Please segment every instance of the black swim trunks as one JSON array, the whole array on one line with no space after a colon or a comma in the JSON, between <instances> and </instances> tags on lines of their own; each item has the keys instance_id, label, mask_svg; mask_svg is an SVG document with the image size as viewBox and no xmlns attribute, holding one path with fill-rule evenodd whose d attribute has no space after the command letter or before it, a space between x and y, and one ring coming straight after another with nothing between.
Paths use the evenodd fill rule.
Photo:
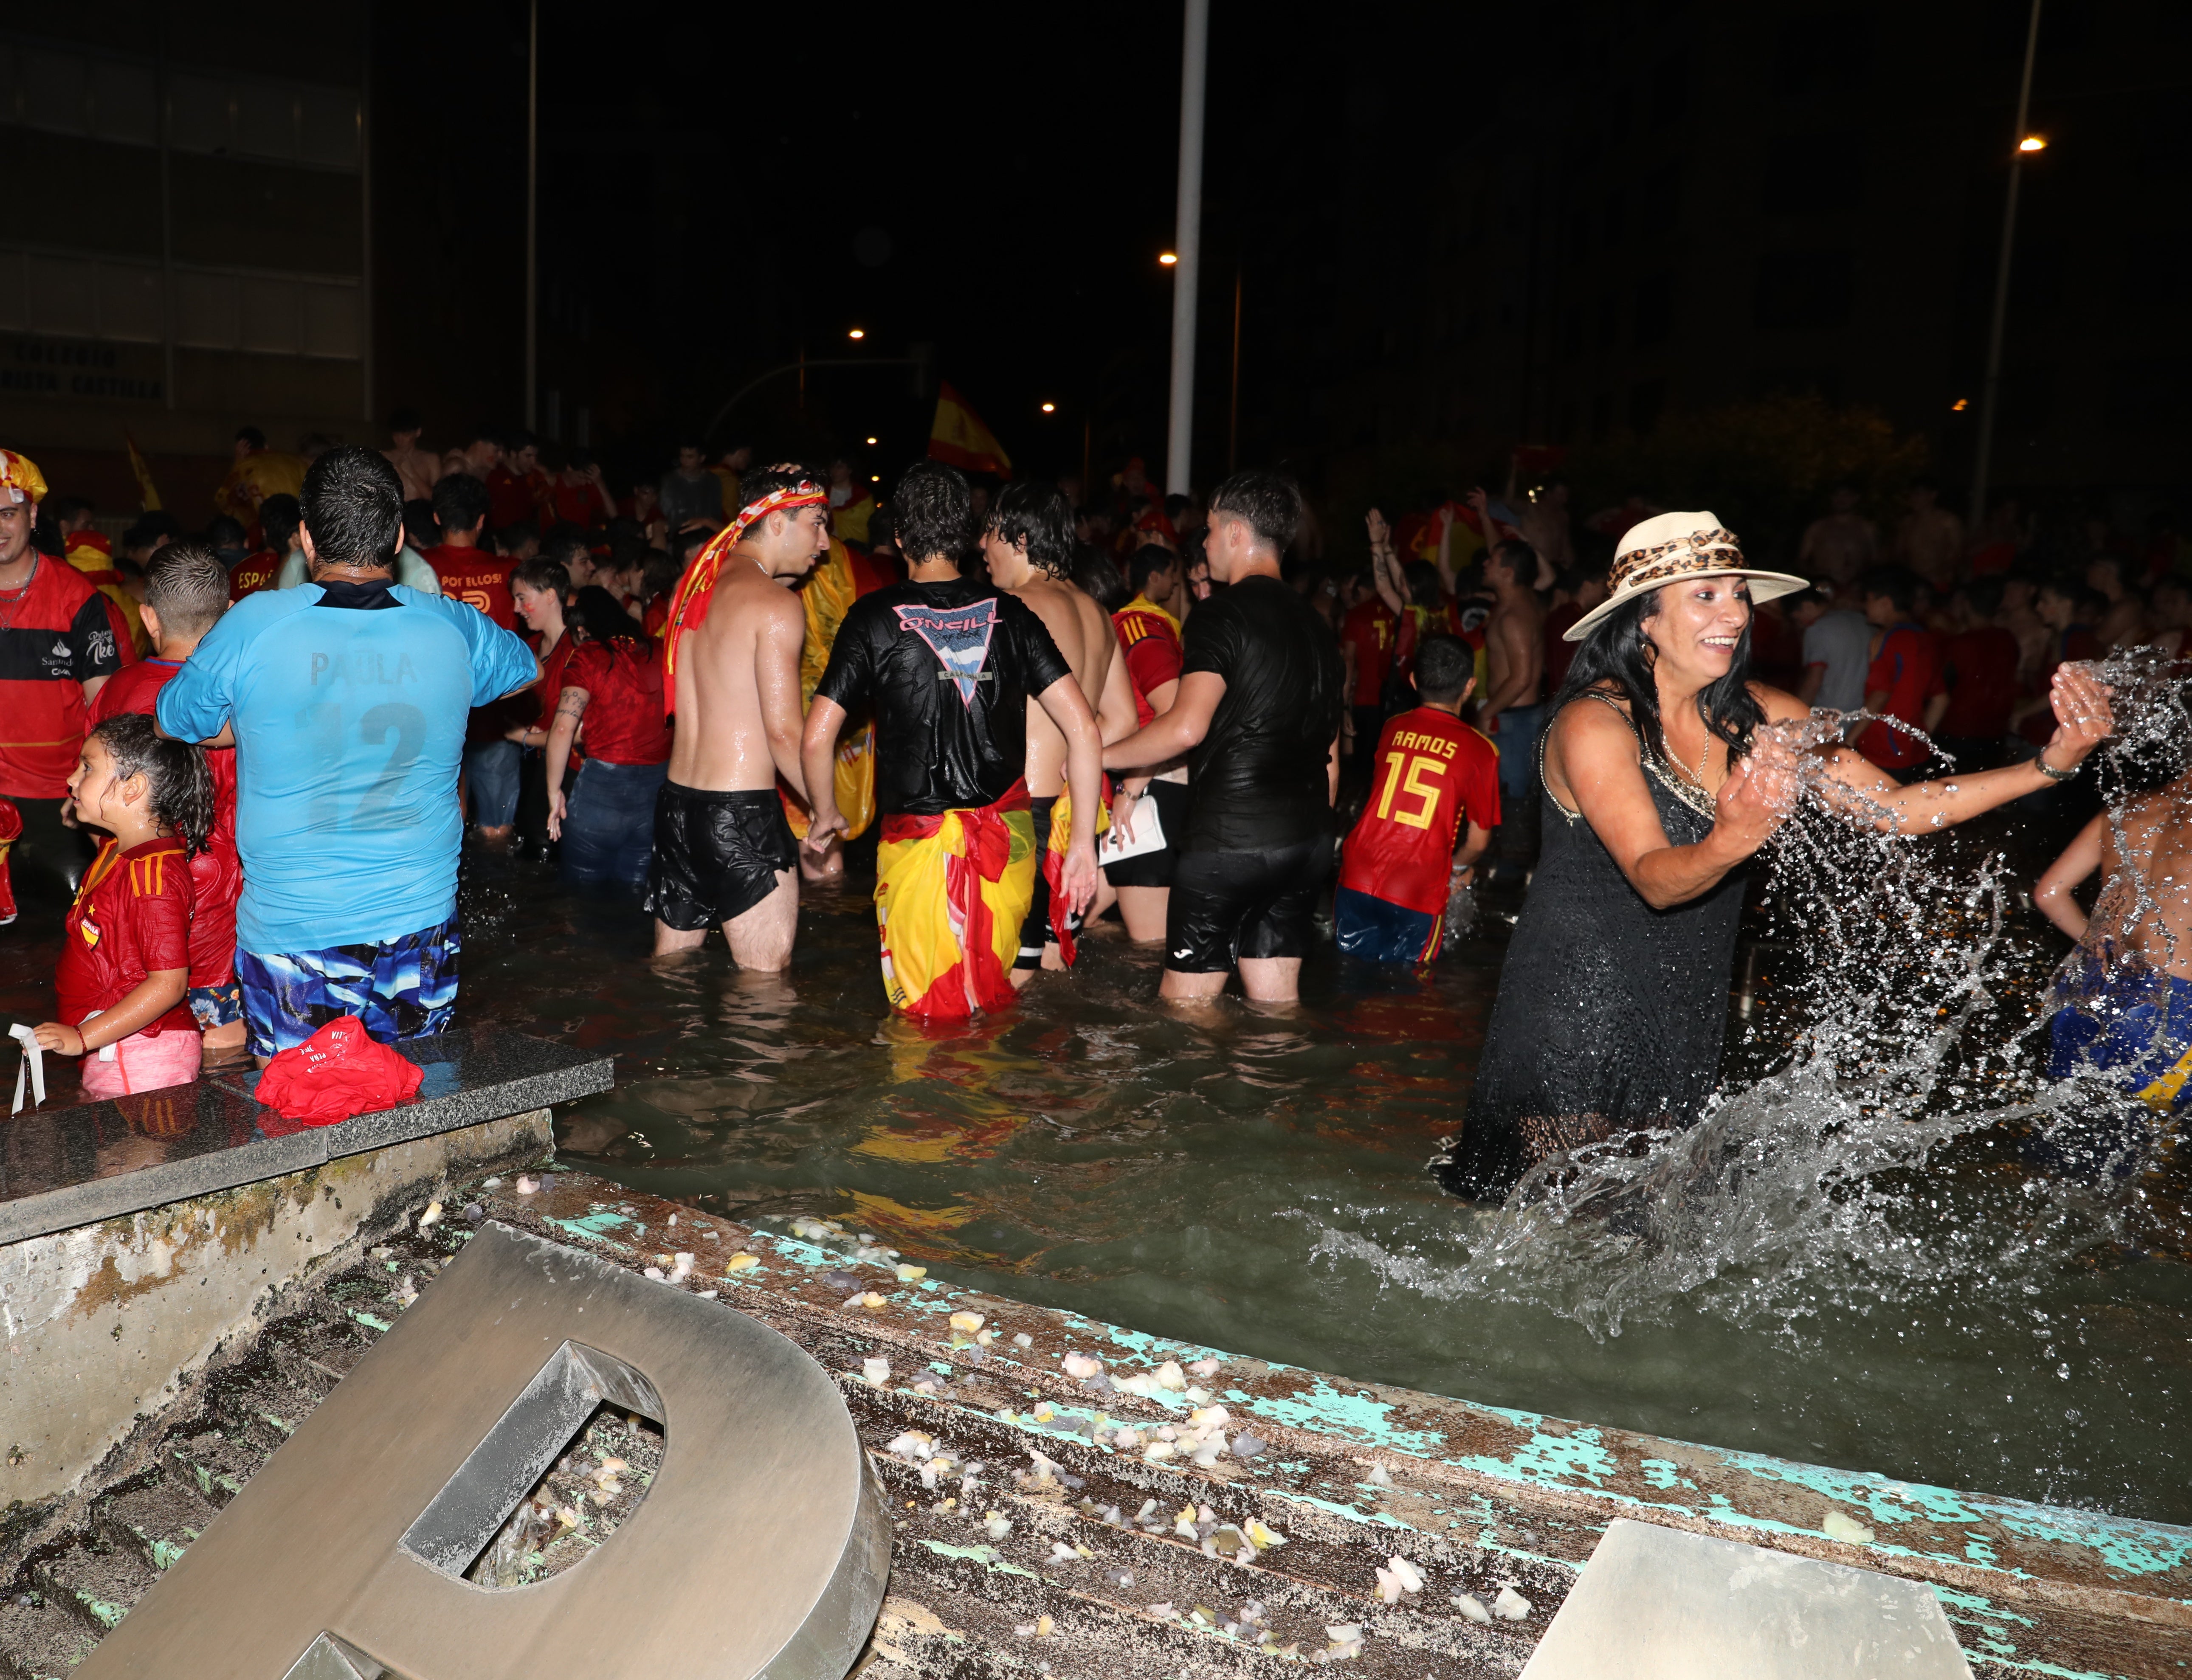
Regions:
<instances>
[{"instance_id":1,"label":"black swim trunks","mask_svg":"<svg viewBox=\"0 0 2192 1680\"><path fill-rule=\"evenodd\" d=\"M775 789L711 791L665 783L657 796L647 908L665 925L681 931L695 931L734 920L762 903L777 887L777 873L795 868L797 850Z\"/></svg>"},{"instance_id":2,"label":"black swim trunks","mask_svg":"<svg viewBox=\"0 0 2192 1680\"><path fill-rule=\"evenodd\" d=\"M1031 800L1030 808L1035 828L1036 865L1033 897L1021 930L1019 947L1013 967L1019 970L1039 970L1045 945L1057 941L1051 922L1051 890L1045 867L1057 796ZM1077 936L1083 918L1073 914L1068 918L1068 929Z\"/></svg>"},{"instance_id":3,"label":"black swim trunks","mask_svg":"<svg viewBox=\"0 0 2192 1680\"><path fill-rule=\"evenodd\" d=\"M1184 783L1157 780L1150 782L1133 811L1139 832L1144 805L1152 805L1166 840L1161 848L1104 866L1104 874L1113 887L1169 888L1173 883L1179 849L1186 835L1191 798L1190 787Z\"/></svg>"},{"instance_id":4,"label":"black swim trunks","mask_svg":"<svg viewBox=\"0 0 2192 1680\"><path fill-rule=\"evenodd\" d=\"M1305 957L1314 942L1316 904L1333 864L1332 841L1322 836L1293 845L1254 851L1184 852L1179 857L1167 910L1165 967L1184 973L1215 973L1232 971L1242 959Z\"/></svg>"}]
</instances>

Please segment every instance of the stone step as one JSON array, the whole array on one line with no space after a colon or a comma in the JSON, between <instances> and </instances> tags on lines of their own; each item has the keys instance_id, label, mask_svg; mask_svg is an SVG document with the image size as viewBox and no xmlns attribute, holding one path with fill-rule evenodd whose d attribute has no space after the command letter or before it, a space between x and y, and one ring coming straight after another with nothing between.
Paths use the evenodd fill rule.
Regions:
<instances>
[{"instance_id":1,"label":"stone step","mask_svg":"<svg viewBox=\"0 0 2192 1680\"><path fill-rule=\"evenodd\" d=\"M61 1680L94 1649L100 1636L83 1619L32 1591L19 1590L0 1603L0 1672L11 1680Z\"/></svg>"},{"instance_id":2,"label":"stone step","mask_svg":"<svg viewBox=\"0 0 2192 1680\"><path fill-rule=\"evenodd\" d=\"M71 1609L94 1632L102 1635L117 1625L156 1580L154 1569L133 1550L100 1541L75 1544L58 1554L32 1563L30 1572L36 1588L52 1603Z\"/></svg>"},{"instance_id":3,"label":"stone step","mask_svg":"<svg viewBox=\"0 0 2192 1680\"><path fill-rule=\"evenodd\" d=\"M213 1504L197 1495L181 1477L161 1471L151 1478L101 1497L94 1506L96 1530L117 1546L130 1549L155 1570L167 1569L202 1532L215 1514Z\"/></svg>"},{"instance_id":4,"label":"stone step","mask_svg":"<svg viewBox=\"0 0 2192 1680\"><path fill-rule=\"evenodd\" d=\"M195 1487L197 1493L216 1507L224 1507L271 1455L271 1450L215 1427L169 1439L166 1449L167 1466Z\"/></svg>"}]
</instances>

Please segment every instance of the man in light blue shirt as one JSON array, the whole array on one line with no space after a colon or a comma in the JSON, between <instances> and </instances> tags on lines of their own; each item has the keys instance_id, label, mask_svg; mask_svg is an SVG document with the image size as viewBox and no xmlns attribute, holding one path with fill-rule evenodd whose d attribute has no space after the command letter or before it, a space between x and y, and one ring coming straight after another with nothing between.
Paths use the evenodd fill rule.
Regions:
<instances>
[{"instance_id":1,"label":"man in light blue shirt","mask_svg":"<svg viewBox=\"0 0 2192 1680\"><path fill-rule=\"evenodd\" d=\"M323 453L305 476L300 538L311 580L293 589L254 593L231 607L160 693L157 716L163 732L179 738L235 743L238 780L237 833L245 880L238 907L237 965L254 1053L263 1062L342 1016L359 1016L374 1038L387 1043L443 1031L453 1018L460 944L454 904L462 826L456 788L469 709L529 686L539 670L525 642L471 607L392 583L392 562L402 538L400 479L378 451L347 447Z\"/></svg>"}]
</instances>

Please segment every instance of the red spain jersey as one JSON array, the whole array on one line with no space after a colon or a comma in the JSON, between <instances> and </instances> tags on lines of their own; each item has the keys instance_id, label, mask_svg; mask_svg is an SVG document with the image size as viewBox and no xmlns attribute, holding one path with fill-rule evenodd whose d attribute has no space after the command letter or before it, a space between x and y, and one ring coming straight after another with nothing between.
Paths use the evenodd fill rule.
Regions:
<instances>
[{"instance_id":1,"label":"red spain jersey","mask_svg":"<svg viewBox=\"0 0 2192 1680\"><path fill-rule=\"evenodd\" d=\"M1387 723L1379 738L1371 798L1344 846L1339 885L1424 914L1442 914L1447 908L1453 855L1464 817L1487 829L1500 823L1498 751L1487 738L1449 714L1425 705L1399 715Z\"/></svg>"},{"instance_id":2,"label":"red spain jersey","mask_svg":"<svg viewBox=\"0 0 2192 1680\"><path fill-rule=\"evenodd\" d=\"M1127 606L1111 616L1115 629L1126 659L1135 700L1139 726L1146 726L1156 715L1147 697L1150 692L1181 675L1183 652L1178 620L1139 595Z\"/></svg>"},{"instance_id":3,"label":"red spain jersey","mask_svg":"<svg viewBox=\"0 0 2192 1680\"><path fill-rule=\"evenodd\" d=\"M84 877L66 920L57 977L60 1018L78 1026L91 1014L115 1007L152 972L189 969L193 881L182 841L174 837L160 837L124 851L114 839L107 839ZM196 1022L185 1000L141 1030L152 1036L170 1029L197 1032Z\"/></svg>"},{"instance_id":4,"label":"red spain jersey","mask_svg":"<svg viewBox=\"0 0 2192 1680\"><path fill-rule=\"evenodd\" d=\"M1356 650L1356 679L1351 706L1376 706L1382 697L1395 641L1395 621L1381 599L1364 600L1348 610L1343 620L1340 635L1343 645Z\"/></svg>"},{"instance_id":5,"label":"red spain jersey","mask_svg":"<svg viewBox=\"0 0 2192 1680\"><path fill-rule=\"evenodd\" d=\"M118 633L106 599L85 576L64 561L41 555L28 583L18 590L0 591L0 796L45 800L64 798L88 727L84 683L115 673L137 657L126 635Z\"/></svg>"},{"instance_id":6,"label":"red spain jersey","mask_svg":"<svg viewBox=\"0 0 2192 1680\"><path fill-rule=\"evenodd\" d=\"M248 595L275 587L284 557L268 550L261 550L240 561L230 574L231 603L241 600Z\"/></svg>"},{"instance_id":7,"label":"red spain jersey","mask_svg":"<svg viewBox=\"0 0 2192 1680\"><path fill-rule=\"evenodd\" d=\"M1926 700L1934 689L1939 665L1938 640L1934 634L1915 624L1903 623L1887 630L1869 669L1866 682L1868 695L1885 691L1887 697L1881 709L1886 715L1915 726L1921 725ZM1859 752L1875 765L1892 771L1912 768L1929 757L1930 749L1915 737L1884 722L1871 723L1855 743Z\"/></svg>"},{"instance_id":8,"label":"red spain jersey","mask_svg":"<svg viewBox=\"0 0 2192 1680\"><path fill-rule=\"evenodd\" d=\"M659 648L651 641L619 645L613 650L591 641L577 646L558 678L558 686L585 690L590 698L579 726L590 755L613 764L649 765L666 762L671 749L671 736L663 704L663 673Z\"/></svg>"},{"instance_id":9,"label":"red spain jersey","mask_svg":"<svg viewBox=\"0 0 2192 1680\"><path fill-rule=\"evenodd\" d=\"M427 551L423 556L436 572L444 595L477 608L505 629L519 633L509 579L517 562L477 548L442 544Z\"/></svg>"}]
</instances>

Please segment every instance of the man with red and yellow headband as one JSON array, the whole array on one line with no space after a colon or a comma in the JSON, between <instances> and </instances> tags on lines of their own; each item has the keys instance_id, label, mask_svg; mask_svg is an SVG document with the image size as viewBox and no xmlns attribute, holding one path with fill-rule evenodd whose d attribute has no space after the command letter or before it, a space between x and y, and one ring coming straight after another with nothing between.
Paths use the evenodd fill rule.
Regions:
<instances>
[{"instance_id":1,"label":"man with red and yellow headband","mask_svg":"<svg viewBox=\"0 0 2192 1680\"><path fill-rule=\"evenodd\" d=\"M655 918L655 954L694 948L718 925L740 967L773 972L788 965L796 931L798 899L796 850L777 789L779 777L803 802L808 795L800 757L800 658L807 615L790 588L829 550L826 489L798 467L773 467L745 476L740 510L695 556L675 592L664 638L665 706L677 719L666 780L658 794L647 905Z\"/></svg>"},{"instance_id":2,"label":"man with red and yellow headband","mask_svg":"<svg viewBox=\"0 0 2192 1680\"><path fill-rule=\"evenodd\" d=\"M0 796L16 806L22 827L14 855L74 889L92 852L82 832L64 825L61 811L87 730L88 704L109 677L128 662L106 599L88 578L62 560L40 554L32 541L38 505L48 488L37 465L16 452L0 448Z\"/></svg>"}]
</instances>

